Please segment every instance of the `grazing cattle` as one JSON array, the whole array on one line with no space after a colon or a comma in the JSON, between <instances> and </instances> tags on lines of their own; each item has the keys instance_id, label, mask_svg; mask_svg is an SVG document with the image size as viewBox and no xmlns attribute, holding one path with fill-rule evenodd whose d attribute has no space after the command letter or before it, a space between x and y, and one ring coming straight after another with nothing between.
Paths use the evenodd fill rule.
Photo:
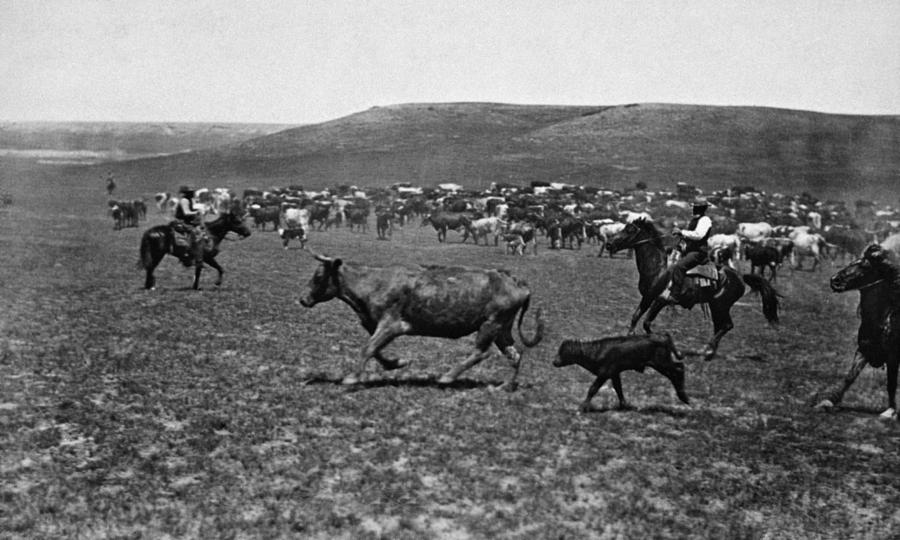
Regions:
<instances>
[{"instance_id":1,"label":"grazing cattle","mask_svg":"<svg viewBox=\"0 0 900 540\"><path fill-rule=\"evenodd\" d=\"M290 239L298 239L303 249L308 238L308 232L310 229L310 210L306 208L283 207L280 216L278 233L282 239L284 249L287 249Z\"/></svg>"},{"instance_id":2,"label":"grazing cattle","mask_svg":"<svg viewBox=\"0 0 900 540\"><path fill-rule=\"evenodd\" d=\"M310 225L317 225L317 230L321 231L324 227L326 231L333 223L329 218L332 212L333 207L331 203L319 202L310 207Z\"/></svg>"},{"instance_id":3,"label":"grazing cattle","mask_svg":"<svg viewBox=\"0 0 900 540\"><path fill-rule=\"evenodd\" d=\"M437 211L425 217L422 222L421 226L431 224L437 232L439 242L445 242L448 230L458 230L463 229L466 233L463 239L464 243L468 233L468 227L471 222L471 218L467 214L441 211Z\"/></svg>"},{"instance_id":4,"label":"grazing cattle","mask_svg":"<svg viewBox=\"0 0 900 540\"><path fill-rule=\"evenodd\" d=\"M602 257L602 255L605 250L610 238L621 232L625 228L626 224L621 222L600 223L596 230L597 234L598 243L600 250L597 257ZM614 256L610 251L610 257Z\"/></svg>"},{"instance_id":5,"label":"grazing cattle","mask_svg":"<svg viewBox=\"0 0 900 540\"><path fill-rule=\"evenodd\" d=\"M550 248L555 249L565 248L567 242L570 249L575 249L575 244L579 250L586 237L586 228L584 222L579 219L570 217L566 217L560 220L556 219L549 223L547 231L547 235L550 240Z\"/></svg>"},{"instance_id":6,"label":"grazing cattle","mask_svg":"<svg viewBox=\"0 0 900 540\"><path fill-rule=\"evenodd\" d=\"M154 201L159 213L165 213L168 208L167 203L172 199L172 195L167 192L159 192L154 195Z\"/></svg>"},{"instance_id":7,"label":"grazing cattle","mask_svg":"<svg viewBox=\"0 0 900 540\"><path fill-rule=\"evenodd\" d=\"M347 224L351 231L364 232L368 232L368 221L369 211L368 207L352 207L347 209Z\"/></svg>"},{"instance_id":8,"label":"grazing cattle","mask_svg":"<svg viewBox=\"0 0 900 540\"><path fill-rule=\"evenodd\" d=\"M273 231L278 227L281 217L281 212L279 206L267 206L251 205L249 209L249 216L253 219L254 227L266 231L266 224L271 223Z\"/></svg>"},{"instance_id":9,"label":"grazing cattle","mask_svg":"<svg viewBox=\"0 0 900 540\"><path fill-rule=\"evenodd\" d=\"M114 221L114 230L119 230L125 227L138 227L140 206L136 206L134 201L122 201L108 200L109 212ZM138 201L143 205L142 201ZM144 205L144 212L146 211Z\"/></svg>"},{"instance_id":10,"label":"grazing cattle","mask_svg":"<svg viewBox=\"0 0 900 540\"><path fill-rule=\"evenodd\" d=\"M385 240L392 236L394 217L392 212L388 211L380 211L376 213L376 228L378 239Z\"/></svg>"},{"instance_id":11,"label":"grazing cattle","mask_svg":"<svg viewBox=\"0 0 900 540\"><path fill-rule=\"evenodd\" d=\"M226 188L215 188L211 194L210 208L212 213L217 214L223 213L229 211L235 201L237 200L235 195L231 191Z\"/></svg>"},{"instance_id":12,"label":"grazing cattle","mask_svg":"<svg viewBox=\"0 0 900 540\"><path fill-rule=\"evenodd\" d=\"M740 237L736 234L714 234L708 238L707 243L711 253L723 249L729 249L735 258L739 258L741 251L741 242Z\"/></svg>"},{"instance_id":13,"label":"grazing cattle","mask_svg":"<svg viewBox=\"0 0 900 540\"><path fill-rule=\"evenodd\" d=\"M620 216L627 225L637 220L643 220L648 222L652 222L653 220L652 216L646 212L637 212L625 210L625 211L618 212Z\"/></svg>"},{"instance_id":14,"label":"grazing cattle","mask_svg":"<svg viewBox=\"0 0 900 540\"><path fill-rule=\"evenodd\" d=\"M803 257L813 257L813 262L812 271L815 271L821 262L821 251L825 246L825 241L821 234L794 230L791 235L791 239L793 246L790 257L793 269L802 269Z\"/></svg>"},{"instance_id":15,"label":"grazing cattle","mask_svg":"<svg viewBox=\"0 0 900 540\"><path fill-rule=\"evenodd\" d=\"M507 235L516 235L520 237L523 245L522 254L527 250L527 246L531 243L533 255L537 255L536 229L531 223L525 222L517 222L507 224Z\"/></svg>"},{"instance_id":16,"label":"grazing cattle","mask_svg":"<svg viewBox=\"0 0 900 540\"><path fill-rule=\"evenodd\" d=\"M871 235L860 229L834 226L822 234L829 246L835 246L829 252L833 261L840 255L843 261L849 256L854 258L860 255L871 239Z\"/></svg>"},{"instance_id":17,"label":"grazing cattle","mask_svg":"<svg viewBox=\"0 0 900 540\"><path fill-rule=\"evenodd\" d=\"M590 341L566 340L562 342L553 365L559 367L578 364L597 376L580 408L583 413L595 410L591 401L606 380L611 379L619 402L619 408L623 409L628 406L622 390L620 375L623 371L634 370L642 373L646 367L651 367L666 377L672 382L678 398L685 403L690 403L684 389L684 364L673 360L672 355L681 360L682 356L677 350L669 334L648 334L613 337Z\"/></svg>"},{"instance_id":18,"label":"grazing cattle","mask_svg":"<svg viewBox=\"0 0 900 540\"><path fill-rule=\"evenodd\" d=\"M512 233L503 233L503 239L506 245L506 254L520 255L524 256L525 252L526 244L523 238L520 234Z\"/></svg>"},{"instance_id":19,"label":"grazing cattle","mask_svg":"<svg viewBox=\"0 0 900 540\"><path fill-rule=\"evenodd\" d=\"M749 223L743 222L738 224L737 234L741 239L742 241L751 242L759 242L771 236L773 232L773 227L769 223L763 222Z\"/></svg>"},{"instance_id":20,"label":"grazing cattle","mask_svg":"<svg viewBox=\"0 0 900 540\"><path fill-rule=\"evenodd\" d=\"M717 265L720 266L726 265L735 270L734 257L735 259L735 253L731 247L717 247L710 250L709 258Z\"/></svg>"},{"instance_id":21,"label":"grazing cattle","mask_svg":"<svg viewBox=\"0 0 900 540\"><path fill-rule=\"evenodd\" d=\"M437 383L450 384L463 372L489 356L489 348L493 343L506 355L513 367L513 373L504 386L507 390L514 391L522 356L514 345L512 329L518 312L518 335L526 347L534 347L542 340L543 330L539 309L535 314L537 328L534 338L530 340L523 336L521 328L523 317L530 304L531 295L526 283L501 270L488 270L460 267L427 266L413 269L401 266L371 267L317 255L320 264L309 283L309 291L300 303L307 308L337 298L348 304L358 316L362 325L371 336L362 350L358 372L345 376L343 384L353 384L360 381L367 361L374 357L384 369L391 370L406 366L408 361L383 357L381 350L397 337L407 335L449 338L458 338L477 332L474 351L463 362L440 377Z\"/></svg>"},{"instance_id":22,"label":"grazing cattle","mask_svg":"<svg viewBox=\"0 0 900 540\"><path fill-rule=\"evenodd\" d=\"M886 237L885 239L880 242L880 244L884 249L892 252L895 254L900 255L900 233L896 233Z\"/></svg>"},{"instance_id":23,"label":"grazing cattle","mask_svg":"<svg viewBox=\"0 0 900 540\"><path fill-rule=\"evenodd\" d=\"M471 234L475 244L478 245L478 240L483 237L485 245L488 245L488 236L493 234L495 246L499 245L499 237L503 229L507 224L506 222L497 217L488 217L471 221L466 228L469 234Z\"/></svg>"},{"instance_id":24,"label":"grazing cattle","mask_svg":"<svg viewBox=\"0 0 900 540\"><path fill-rule=\"evenodd\" d=\"M744 246L744 257L751 262L750 274L755 274L758 267L761 277L765 277L765 268L770 268L770 280L775 283L776 277L776 269L781 266L783 259L783 250L774 246L760 245L750 243Z\"/></svg>"}]
</instances>

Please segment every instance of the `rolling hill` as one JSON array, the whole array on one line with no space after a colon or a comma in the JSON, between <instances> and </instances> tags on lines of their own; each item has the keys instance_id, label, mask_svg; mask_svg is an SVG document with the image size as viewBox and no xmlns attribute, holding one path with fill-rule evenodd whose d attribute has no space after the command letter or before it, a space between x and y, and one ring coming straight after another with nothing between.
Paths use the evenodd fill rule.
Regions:
<instances>
[{"instance_id":1,"label":"rolling hill","mask_svg":"<svg viewBox=\"0 0 900 540\"><path fill-rule=\"evenodd\" d=\"M708 189L745 185L789 193L808 191L822 197L888 196L895 201L894 189L900 173L900 116L851 116L769 108L655 104L634 104L618 106L533 106L484 103L434 103L377 107L328 122L288 129L241 142L174 155L123 162L116 166L129 176L140 177L148 190L173 188L173 178L240 189L244 187L297 184L312 188L343 184L378 187L403 180L422 186L454 181L470 188L482 188L495 181L526 185L535 180L624 188L642 181L652 188L670 187L680 180Z\"/></svg>"},{"instance_id":2,"label":"rolling hill","mask_svg":"<svg viewBox=\"0 0 900 540\"><path fill-rule=\"evenodd\" d=\"M97 122L0 122L0 149L11 155L37 156L46 155L62 158L66 157L88 159L126 159L151 155L170 154L231 144L279 131L294 126L265 124Z\"/></svg>"}]
</instances>

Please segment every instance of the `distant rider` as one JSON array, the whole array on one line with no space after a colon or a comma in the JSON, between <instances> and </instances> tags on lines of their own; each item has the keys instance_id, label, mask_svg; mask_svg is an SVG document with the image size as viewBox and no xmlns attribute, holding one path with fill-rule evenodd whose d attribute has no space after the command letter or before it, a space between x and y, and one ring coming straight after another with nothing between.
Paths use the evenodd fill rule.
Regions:
<instances>
[{"instance_id":1,"label":"distant rider","mask_svg":"<svg viewBox=\"0 0 900 540\"><path fill-rule=\"evenodd\" d=\"M189 240L189 246L193 247L198 245L198 241L205 237L203 228L202 213L193 206L193 198L196 191L192 188L187 186L183 186L178 190L181 196L176 207L174 227L176 231L187 235Z\"/></svg>"},{"instance_id":2,"label":"distant rider","mask_svg":"<svg viewBox=\"0 0 900 540\"><path fill-rule=\"evenodd\" d=\"M690 269L709 262L707 241L711 233L712 221L706 214L709 204L705 198L699 197L694 200L692 205L693 217L685 230L674 228L672 234L681 236L683 240L683 254L679 260L672 265L672 283L671 290L673 298L677 301L684 292L683 288L686 274Z\"/></svg>"}]
</instances>

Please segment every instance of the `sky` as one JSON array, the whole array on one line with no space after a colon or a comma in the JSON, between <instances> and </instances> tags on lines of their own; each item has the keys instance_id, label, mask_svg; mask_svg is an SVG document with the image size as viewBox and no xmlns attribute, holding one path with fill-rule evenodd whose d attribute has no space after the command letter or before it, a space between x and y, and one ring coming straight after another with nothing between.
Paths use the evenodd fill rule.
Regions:
<instances>
[{"instance_id":1,"label":"sky","mask_svg":"<svg viewBox=\"0 0 900 540\"><path fill-rule=\"evenodd\" d=\"M235 122L303 124L326 121L374 107L403 103L479 101L525 104L604 105L652 102L776 107L848 114L900 114L900 1L791 1L455 0L164 1L0 0L0 121L96 121Z\"/></svg>"}]
</instances>

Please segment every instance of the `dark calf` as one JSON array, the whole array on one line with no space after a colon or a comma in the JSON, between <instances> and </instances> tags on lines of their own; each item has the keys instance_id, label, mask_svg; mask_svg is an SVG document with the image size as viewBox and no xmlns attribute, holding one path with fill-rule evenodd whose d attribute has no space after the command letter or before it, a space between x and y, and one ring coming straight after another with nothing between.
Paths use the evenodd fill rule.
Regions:
<instances>
[{"instance_id":1,"label":"dark calf","mask_svg":"<svg viewBox=\"0 0 900 540\"><path fill-rule=\"evenodd\" d=\"M605 338L591 341L565 340L561 343L557 357L552 364L557 367L578 364L597 376L581 406L583 412L594 410L590 402L606 380L611 379L619 401L619 408L627 408L621 384L620 373L627 370L643 372L646 367L651 367L668 378L672 383L679 399L685 403L690 403L684 389L684 364L673 360L670 355L682 359L669 334L648 334Z\"/></svg>"}]
</instances>

